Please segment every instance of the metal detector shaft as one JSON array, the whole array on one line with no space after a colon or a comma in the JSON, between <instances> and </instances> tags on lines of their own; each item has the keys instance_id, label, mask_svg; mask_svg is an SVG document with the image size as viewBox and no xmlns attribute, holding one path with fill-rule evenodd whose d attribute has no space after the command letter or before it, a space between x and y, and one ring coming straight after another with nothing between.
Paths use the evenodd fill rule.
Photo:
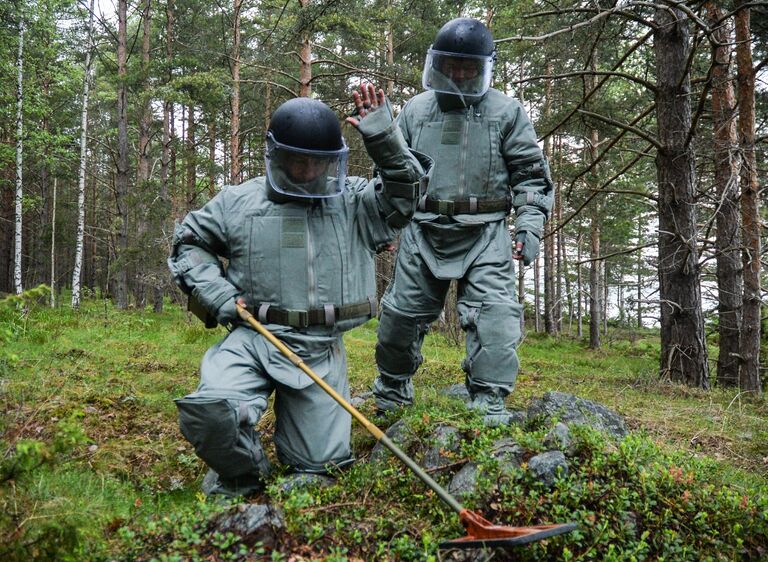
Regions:
<instances>
[{"instance_id":1,"label":"metal detector shaft","mask_svg":"<svg viewBox=\"0 0 768 562\"><path fill-rule=\"evenodd\" d=\"M465 508L448 492L434 480L408 456L380 429L349 403L319 376L297 355L287 346L262 325L245 307L237 304L237 310L240 317L271 343L296 366L305 373L360 423L364 426L366 430L378 440L409 468L431 489L448 505L460 515Z\"/></svg>"}]
</instances>

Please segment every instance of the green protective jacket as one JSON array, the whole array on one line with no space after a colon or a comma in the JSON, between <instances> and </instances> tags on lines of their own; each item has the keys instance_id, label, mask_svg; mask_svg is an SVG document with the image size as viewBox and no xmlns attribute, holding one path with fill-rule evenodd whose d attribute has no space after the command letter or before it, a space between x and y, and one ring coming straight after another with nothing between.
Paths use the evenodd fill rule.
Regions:
<instances>
[{"instance_id":1,"label":"green protective jacket","mask_svg":"<svg viewBox=\"0 0 768 562\"><path fill-rule=\"evenodd\" d=\"M515 230L530 232L539 237L553 204L553 188L547 163L538 144L534 128L519 101L491 88L481 99L467 109L441 110L438 95L431 91L424 92L411 99L400 114L397 121L409 146L432 157L436 165L431 177L427 194L430 205L421 204L414 218L417 222L433 221L440 215L450 215L457 222L467 224L487 223L503 219L513 208L516 215Z\"/></svg>"},{"instance_id":2,"label":"green protective jacket","mask_svg":"<svg viewBox=\"0 0 768 562\"><path fill-rule=\"evenodd\" d=\"M359 127L367 150L379 169L379 176L373 180L356 177L347 178L343 195L308 203L270 201L265 177L259 177L239 185L226 187L200 209L189 213L175 229L169 267L176 282L221 322L235 321L234 299L242 296L255 313L279 309L286 317L281 331L297 331L316 337L334 336L366 321L375 314L374 254L395 237L398 229L407 224L412 215L430 165L429 158L409 150L388 109L381 108L362 119ZM310 317L316 319L307 326L300 325ZM318 315L326 320L318 325ZM220 258L228 263L225 269Z\"/></svg>"}]
</instances>

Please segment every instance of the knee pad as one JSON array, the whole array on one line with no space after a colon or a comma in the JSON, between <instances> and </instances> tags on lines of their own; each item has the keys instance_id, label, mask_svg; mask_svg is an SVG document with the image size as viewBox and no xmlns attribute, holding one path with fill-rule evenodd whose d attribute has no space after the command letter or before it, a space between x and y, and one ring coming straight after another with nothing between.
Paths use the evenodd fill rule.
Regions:
<instances>
[{"instance_id":1,"label":"knee pad","mask_svg":"<svg viewBox=\"0 0 768 562\"><path fill-rule=\"evenodd\" d=\"M505 387L510 391L515 381L519 366L516 349L521 334L520 327L522 308L519 304L512 302L481 303L464 301L457 304L462 328L466 331L466 344L467 354L463 366L472 387L481 381Z\"/></svg>"},{"instance_id":2,"label":"knee pad","mask_svg":"<svg viewBox=\"0 0 768 562\"><path fill-rule=\"evenodd\" d=\"M181 431L185 438L194 446L196 454L223 478L236 478L242 475L255 473L268 474L270 465L261 445L258 434L254 429L249 417L247 403L222 399L183 398L175 401L179 412L179 422Z\"/></svg>"},{"instance_id":3,"label":"knee pad","mask_svg":"<svg viewBox=\"0 0 768 562\"><path fill-rule=\"evenodd\" d=\"M422 341L427 329L425 324L414 318L400 314L384 306L381 312L378 329L378 339L375 352L377 365L382 372L391 376L412 376L423 361L420 351Z\"/></svg>"}]
</instances>

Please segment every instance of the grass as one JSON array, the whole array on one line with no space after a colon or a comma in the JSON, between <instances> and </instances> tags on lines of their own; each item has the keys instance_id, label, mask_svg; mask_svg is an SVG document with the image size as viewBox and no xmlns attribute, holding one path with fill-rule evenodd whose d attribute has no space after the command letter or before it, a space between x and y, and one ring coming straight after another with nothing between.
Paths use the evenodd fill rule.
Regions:
<instances>
[{"instance_id":1,"label":"grass","mask_svg":"<svg viewBox=\"0 0 768 562\"><path fill-rule=\"evenodd\" d=\"M280 492L276 479L267 495L286 512L287 533L274 553L240 544L237 537L215 536L206 528L207 519L224 505L207 502L197 494L204 467L179 433L172 399L195 389L201 354L226 333L222 329L206 331L197 320L172 305L160 316L147 311L118 311L100 301L87 301L80 312L32 305L28 316L0 304L0 545L0 559L136 560L238 559L247 551L253 560L436 560L438 539L461 535L457 517L397 462L356 464L328 488ZM657 380L658 339L651 331L591 351L578 339L528 334L520 348L521 370L509 407L521 409L548 390L561 390L603 403L625 416L634 435L618 445L588 431L577 433L579 463L550 490L541 489L522 469L500 479L488 450L493 439L512 437L533 451L539 449L547 427L486 429L457 402L440 395L440 389L464 380L459 366L464 352L438 333L428 335L423 352L426 360L415 379L417 404L402 414L418 438L408 451L419 461L432 428L440 422L457 426L464 438L457 460L472 458L481 464L481 490L468 506L481 508L495 520L520 524L560 520L579 521L581 531L520 550L521 559L670 560L727 559L760 555L760 540L768 540L768 406L765 401L720 388L705 392ZM375 376L373 321L345 335L352 395L368 391ZM352 428L355 453L365 461L375 441L360 426ZM270 411L259 425L268 436L273 419ZM447 485L450 470L432 475ZM361 409L366 416L374 413L370 400Z\"/></svg>"}]
</instances>

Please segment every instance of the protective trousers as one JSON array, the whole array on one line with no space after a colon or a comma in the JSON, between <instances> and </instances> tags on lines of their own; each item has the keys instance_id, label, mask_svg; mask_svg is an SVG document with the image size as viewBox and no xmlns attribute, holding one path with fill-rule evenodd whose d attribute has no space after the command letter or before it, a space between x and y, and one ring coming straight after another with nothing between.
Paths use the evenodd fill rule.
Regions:
<instances>
[{"instance_id":1,"label":"protective trousers","mask_svg":"<svg viewBox=\"0 0 768 562\"><path fill-rule=\"evenodd\" d=\"M296 375L297 368L285 362L261 335L240 325L224 339L206 352L201 365L201 381L196 391L176 401L179 412L181 432L194 446L197 455L223 478L230 481L268 472L270 465L254 428L267 408L269 395L275 393L274 407L276 420L274 438L278 460L300 472L325 472L330 465L343 465L350 460L351 416L302 372L301 378ZM349 387L346 372L346 356L341 337L333 337L331 345L318 345L301 350L301 356L308 365L342 396L349 399Z\"/></svg>"},{"instance_id":2,"label":"protective trousers","mask_svg":"<svg viewBox=\"0 0 768 562\"><path fill-rule=\"evenodd\" d=\"M471 261L467 262L440 251L439 243L417 222L412 223L402 232L393 279L382 300L376 355L379 376L373 384L377 407L386 410L413 403L413 391L411 379L423 360L420 350L429 325L440 316L452 278L457 278L457 306L461 327L466 333L466 357L462 365L470 394L487 393L503 398L512 391L519 367L516 349L521 334L520 327L522 308L516 301L514 263L512 259L511 242L505 219L478 226L472 244Z\"/></svg>"}]
</instances>

